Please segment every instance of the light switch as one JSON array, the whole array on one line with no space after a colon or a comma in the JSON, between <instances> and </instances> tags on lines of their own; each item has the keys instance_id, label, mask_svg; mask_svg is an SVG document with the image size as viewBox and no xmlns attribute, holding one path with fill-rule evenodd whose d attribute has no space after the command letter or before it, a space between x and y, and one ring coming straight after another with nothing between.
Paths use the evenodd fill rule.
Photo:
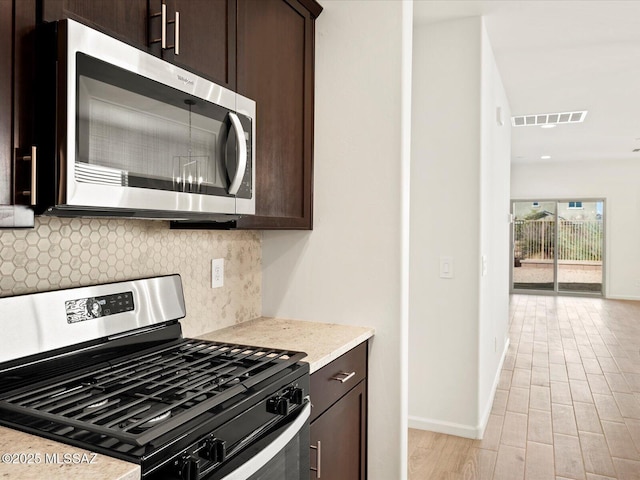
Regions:
<instances>
[{"instance_id":1,"label":"light switch","mask_svg":"<svg viewBox=\"0 0 640 480\"><path fill-rule=\"evenodd\" d=\"M440 256L440 278L454 278L453 257L449 256Z\"/></svg>"}]
</instances>

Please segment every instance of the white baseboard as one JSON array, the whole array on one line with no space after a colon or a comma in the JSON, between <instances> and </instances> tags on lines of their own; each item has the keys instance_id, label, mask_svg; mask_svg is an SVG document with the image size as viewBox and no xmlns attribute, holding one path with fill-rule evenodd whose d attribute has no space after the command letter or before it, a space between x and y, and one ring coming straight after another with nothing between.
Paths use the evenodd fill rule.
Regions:
<instances>
[{"instance_id":1,"label":"white baseboard","mask_svg":"<svg viewBox=\"0 0 640 480\"><path fill-rule=\"evenodd\" d=\"M500 379L500 375L510 342L507 339L496 373L493 384L490 399L479 424L475 426L424 418L413 416L408 416L408 426L411 428L441 433L474 439L480 439L483 437L489 418L493 403L494 396Z\"/></svg>"},{"instance_id":2,"label":"white baseboard","mask_svg":"<svg viewBox=\"0 0 640 480\"><path fill-rule=\"evenodd\" d=\"M409 416L408 419L408 424L409 428L424 430L469 438L476 439L477 430L474 426L459 424L455 423L422 418L421 417Z\"/></svg>"},{"instance_id":3,"label":"white baseboard","mask_svg":"<svg viewBox=\"0 0 640 480\"><path fill-rule=\"evenodd\" d=\"M497 387L499 383L502 369L510 343L509 337L507 338L495 376L488 402L479 424L477 428L478 434L477 439L482 439L490 416Z\"/></svg>"},{"instance_id":4,"label":"white baseboard","mask_svg":"<svg viewBox=\"0 0 640 480\"><path fill-rule=\"evenodd\" d=\"M604 298L608 299L621 300L625 300L640 301L640 297L636 296L613 295L612 295L608 295Z\"/></svg>"}]
</instances>

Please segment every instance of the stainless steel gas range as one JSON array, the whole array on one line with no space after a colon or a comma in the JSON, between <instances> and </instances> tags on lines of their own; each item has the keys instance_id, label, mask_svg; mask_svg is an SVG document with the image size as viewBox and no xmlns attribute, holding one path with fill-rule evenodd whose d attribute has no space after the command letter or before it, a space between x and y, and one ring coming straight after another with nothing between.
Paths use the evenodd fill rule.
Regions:
<instances>
[{"instance_id":1,"label":"stainless steel gas range","mask_svg":"<svg viewBox=\"0 0 640 480\"><path fill-rule=\"evenodd\" d=\"M142 479L229 480L265 479L298 480L309 478L309 366L301 361L305 353L183 338L179 321L186 314L180 276L169 276L32 294L0 299L0 323L4 334L0 340L0 424L141 465Z\"/></svg>"}]
</instances>

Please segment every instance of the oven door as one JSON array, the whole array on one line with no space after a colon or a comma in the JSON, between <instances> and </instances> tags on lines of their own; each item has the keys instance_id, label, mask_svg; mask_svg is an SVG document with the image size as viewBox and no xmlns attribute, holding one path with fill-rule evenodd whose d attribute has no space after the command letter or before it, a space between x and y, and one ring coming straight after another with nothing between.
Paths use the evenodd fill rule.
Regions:
<instances>
[{"instance_id":1,"label":"oven door","mask_svg":"<svg viewBox=\"0 0 640 480\"><path fill-rule=\"evenodd\" d=\"M298 413L277 429L251 445L241 452L225 465L210 476L204 477L208 480L308 480L310 463L309 456L309 421L311 406L309 402Z\"/></svg>"}]
</instances>

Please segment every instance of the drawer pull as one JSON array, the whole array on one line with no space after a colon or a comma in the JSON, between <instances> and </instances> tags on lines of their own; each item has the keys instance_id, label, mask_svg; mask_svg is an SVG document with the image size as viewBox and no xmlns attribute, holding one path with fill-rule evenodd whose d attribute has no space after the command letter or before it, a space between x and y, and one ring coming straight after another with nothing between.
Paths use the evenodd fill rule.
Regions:
<instances>
[{"instance_id":1,"label":"drawer pull","mask_svg":"<svg viewBox=\"0 0 640 480\"><path fill-rule=\"evenodd\" d=\"M319 479L321 478L321 459L322 461L321 452L321 442L320 440L317 442L317 446L311 445L310 448L313 449L317 451L317 463L316 461L317 468L310 468L311 471L315 471L316 473L316 478Z\"/></svg>"},{"instance_id":2,"label":"drawer pull","mask_svg":"<svg viewBox=\"0 0 640 480\"><path fill-rule=\"evenodd\" d=\"M346 382L356 375L356 371L350 372L352 373L341 372L335 376L330 378L333 380L340 381L341 383L345 383Z\"/></svg>"}]
</instances>

